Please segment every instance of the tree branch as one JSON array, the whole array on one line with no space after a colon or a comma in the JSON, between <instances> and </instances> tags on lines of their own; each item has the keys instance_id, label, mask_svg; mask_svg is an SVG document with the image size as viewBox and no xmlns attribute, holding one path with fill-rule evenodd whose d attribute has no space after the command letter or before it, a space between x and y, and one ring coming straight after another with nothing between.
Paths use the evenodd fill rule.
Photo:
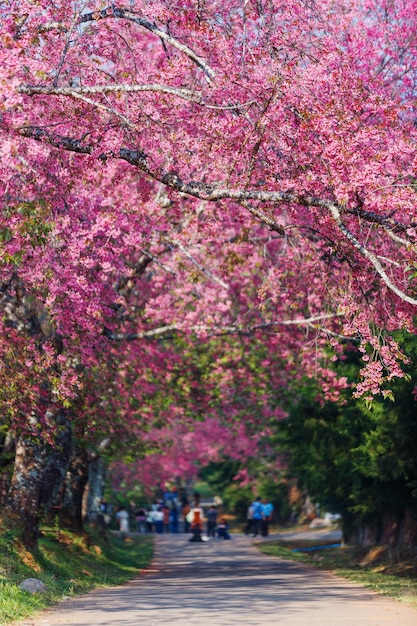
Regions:
<instances>
[{"instance_id":1,"label":"tree branch","mask_svg":"<svg viewBox=\"0 0 417 626\"><path fill-rule=\"evenodd\" d=\"M31 96L36 95L46 95L72 97L80 99L89 94L126 93L134 93L145 92L162 93L174 96L197 104L203 107L216 110L229 111L234 111L245 108L257 102L255 100L234 104L210 104L206 102L200 92L154 83L148 84L119 84L97 85L74 87L59 87L55 85L50 86L28 85L20 85L17 90L19 93ZM85 101L98 107L104 107L99 102L89 99ZM110 112L117 114L114 110L106 109Z\"/></svg>"},{"instance_id":2,"label":"tree branch","mask_svg":"<svg viewBox=\"0 0 417 626\"><path fill-rule=\"evenodd\" d=\"M110 85L98 85L75 87L37 86L27 85L23 85L18 88L19 93L30 95L58 95L74 97L90 94L102 94L116 92L130 93L145 92L153 92L170 94L199 104L204 104L200 93L185 89L175 88L168 85L156 84L112 84Z\"/></svg>"},{"instance_id":3,"label":"tree branch","mask_svg":"<svg viewBox=\"0 0 417 626\"><path fill-rule=\"evenodd\" d=\"M187 56L202 70L208 83L211 85L215 77L215 73L208 63L188 46L180 42L176 38L159 28L153 23L131 10L109 6L101 10L88 13L81 15L77 23L80 24L91 22L96 22L103 19L109 19L113 18L124 19L135 23L147 30L151 32L163 41L174 47ZM39 27L39 32L46 32L54 30L60 30L65 32L67 29L64 23L58 22L53 22L48 24L44 24Z\"/></svg>"},{"instance_id":4,"label":"tree branch","mask_svg":"<svg viewBox=\"0 0 417 626\"><path fill-rule=\"evenodd\" d=\"M209 66L205 60L194 52L191 48L180 42L172 36L159 28L154 24L139 15L133 11L127 9L112 7L110 6L102 10L82 15L78 23L84 23L109 18L116 18L129 20L135 23L156 35L163 41L176 48L191 59L205 74L209 83L211 84L215 76L214 70Z\"/></svg>"},{"instance_id":5,"label":"tree branch","mask_svg":"<svg viewBox=\"0 0 417 626\"><path fill-rule=\"evenodd\" d=\"M308 318L296 318L296 319L262 323L246 327L239 325L233 325L215 328L204 325L197 325L187 329L197 333L208 333L212 336L230 335L251 336L257 331L280 326L311 326L320 321L343 316L336 313L319 315ZM181 326L175 324L171 324L146 331L135 333L114 333L107 329L102 333L112 341L131 341L156 337L182 331ZM339 336L339 338L347 339L351 340L351 338ZM328 333L327 328L324 332Z\"/></svg>"},{"instance_id":6,"label":"tree branch","mask_svg":"<svg viewBox=\"0 0 417 626\"><path fill-rule=\"evenodd\" d=\"M23 127L18 130L20 135L34 139L38 141L44 142L58 148L83 154L91 154L93 150L93 147L89 145L84 145L81 140L57 134L38 127Z\"/></svg>"},{"instance_id":7,"label":"tree branch","mask_svg":"<svg viewBox=\"0 0 417 626\"><path fill-rule=\"evenodd\" d=\"M173 246L179 249L198 269L202 273L210 278L215 282L228 291L229 286L219 278L214 275L213 273L208 270L195 259L182 245L179 241L167 238L164 238L163 241L165 241L169 246Z\"/></svg>"},{"instance_id":8,"label":"tree branch","mask_svg":"<svg viewBox=\"0 0 417 626\"><path fill-rule=\"evenodd\" d=\"M391 237L396 241L406 245L410 245L409 241L402 239L396 235L394 231L404 232L410 227L416 227L415 223L407 225L402 224L396 220L392 220L392 215L380 215L371 211L364 211L361 207L357 207L354 209L346 209L346 212L355 215L357 215L368 222L373 222L383 226Z\"/></svg>"},{"instance_id":9,"label":"tree branch","mask_svg":"<svg viewBox=\"0 0 417 626\"><path fill-rule=\"evenodd\" d=\"M388 276L376 255L375 255L361 244L343 222L341 218L341 214L339 208L336 204L332 203L328 206L334 220L341 231L352 244L374 267L376 271L388 288L402 300L412 305L417 305L417 299L411 297L406 294L395 285Z\"/></svg>"},{"instance_id":10,"label":"tree branch","mask_svg":"<svg viewBox=\"0 0 417 626\"><path fill-rule=\"evenodd\" d=\"M270 216L260 209L253 206L247 202L243 201L239 203L251 213L256 217L264 224L282 236L285 236L285 229L280 225Z\"/></svg>"},{"instance_id":11,"label":"tree branch","mask_svg":"<svg viewBox=\"0 0 417 626\"><path fill-rule=\"evenodd\" d=\"M262 203L283 204L296 204L301 206L323 208L330 212L337 226L346 238L361 255L369 261L388 288L402 300L414 306L417 306L417 299L411 297L398 288L388 276L376 255L362 245L344 223L341 218L341 213L346 209L334 201L308 195L277 191L263 191L252 189L231 188L220 181L212 184L208 184L197 181L184 182L177 173L172 171L166 172L150 165L146 154L138 149L120 148L119 150L101 154L100 158L104 161L108 158L119 158L137 167L147 175L176 191L185 194L207 201L215 202L223 199L236 200L260 220L281 234L285 234L281 226L263 212L249 205L248 201L254 200ZM37 127L23 127L19 131L22 135L33 138L39 141L46 141L57 147L78 152L92 153L93 147L83 147L80 141L72 138L62 137L44 130Z\"/></svg>"},{"instance_id":12,"label":"tree branch","mask_svg":"<svg viewBox=\"0 0 417 626\"><path fill-rule=\"evenodd\" d=\"M151 338L160 336L170 332L178 330L179 328L176 324L172 324L147 331L136 333L129 333L125 334L121 333L114 333L110 330L106 328L103 331L103 335L112 340L113 341L129 341L147 338Z\"/></svg>"}]
</instances>

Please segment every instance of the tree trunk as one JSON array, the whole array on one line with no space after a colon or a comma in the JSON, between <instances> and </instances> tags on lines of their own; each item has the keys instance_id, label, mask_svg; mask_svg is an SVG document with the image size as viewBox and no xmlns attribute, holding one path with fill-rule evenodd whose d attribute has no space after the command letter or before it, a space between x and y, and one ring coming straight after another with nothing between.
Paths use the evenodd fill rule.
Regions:
<instances>
[{"instance_id":1,"label":"tree trunk","mask_svg":"<svg viewBox=\"0 0 417 626\"><path fill-rule=\"evenodd\" d=\"M52 440L47 443L39 437L22 436L17 440L16 448L14 470L6 500L5 509L5 516L21 531L22 541L27 548L31 549L36 547L39 534L39 525L41 518L52 501L52 497L61 484L64 470L68 462L71 436L70 424L65 412L56 412L48 411L45 416L49 423ZM37 419L33 416L32 425L36 426Z\"/></svg>"},{"instance_id":2,"label":"tree trunk","mask_svg":"<svg viewBox=\"0 0 417 626\"><path fill-rule=\"evenodd\" d=\"M14 433L12 431L8 431L4 436L1 436L0 447L0 509L4 507L10 485L13 468L14 459L15 455L16 441Z\"/></svg>"},{"instance_id":3,"label":"tree trunk","mask_svg":"<svg viewBox=\"0 0 417 626\"><path fill-rule=\"evenodd\" d=\"M342 521L343 543L347 545L353 545L366 546L375 545L378 543L381 531L380 529L381 523L381 519L377 516L372 520L365 520L350 513L345 512Z\"/></svg>"},{"instance_id":4,"label":"tree trunk","mask_svg":"<svg viewBox=\"0 0 417 626\"><path fill-rule=\"evenodd\" d=\"M415 512L413 513L409 508L405 507L399 514L395 515L389 513L384 515L383 520L383 531L381 539L381 543L389 548L392 554L400 560L402 552L413 557L416 551L417 539L417 518Z\"/></svg>"},{"instance_id":5,"label":"tree trunk","mask_svg":"<svg viewBox=\"0 0 417 626\"><path fill-rule=\"evenodd\" d=\"M400 552L405 552L409 554L415 552L417 543L417 517L416 512L407 507L403 510L396 511L395 513L387 511L374 516L372 520L363 520L352 517L344 518L343 528L344 540L346 544L355 544L364 547L377 545L386 547L392 555L399 558Z\"/></svg>"},{"instance_id":6,"label":"tree trunk","mask_svg":"<svg viewBox=\"0 0 417 626\"><path fill-rule=\"evenodd\" d=\"M83 532L82 505L84 492L88 479L88 461L87 452L83 449L75 449L69 464L64 481L61 499L59 517L59 523L60 527L79 532Z\"/></svg>"},{"instance_id":7,"label":"tree trunk","mask_svg":"<svg viewBox=\"0 0 417 626\"><path fill-rule=\"evenodd\" d=\"M42 446L38 443L27 438L22 437L17 441L15 457L14 471L6 500L5 509L5 516L20 528L25 545L29 548L36 547L39 529L39 496L43 466L44 462Z\"/></svg>"},{"instance_id":8,"label":"tree trunk","mask_svg":"<svg viewBox=\"0 0 417 626\"><path fill-rule=\"evenodd\" d=\"M47 514L51 505L55 502L60 502L59 492L64 479L71 455L72 447L72 434L70 421L66 412L62 411L53 416L49 411L47 418L53 418L56 429L53 445L47 446L44 466L42 476L42 483L40 487L39 498L39 508L42 516Z\"/></svg>"},{"instance_id":9,"label":"tree trunk","mask_svg":"<svg viewBox=\"0 0 417 626\"><path fill-rule=\"evenodd\" d=\"M86 518L91 523L96 523L100 512L100 505L103 499L104 493L104 487L106 463L102 457L96 457L89 462L88 481L88 492Z\"/></svg>"},{"instance_id":10,"label":"tree trunk","mask_svg":"<svg viewBox=\"0 0 417 626\"><path fill-rule=\"evenodd\" d=\"M404 522L403 525L401 539L401 543L402 547L414 556L417 554L417 514L415 509L413 510L407 507L405 510Z\"/></svg>"}]
</instances>

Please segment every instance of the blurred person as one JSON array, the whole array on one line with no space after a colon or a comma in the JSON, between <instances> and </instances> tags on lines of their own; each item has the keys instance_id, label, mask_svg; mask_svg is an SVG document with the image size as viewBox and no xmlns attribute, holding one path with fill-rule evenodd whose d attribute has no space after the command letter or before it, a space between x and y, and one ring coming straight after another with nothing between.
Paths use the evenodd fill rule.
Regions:
<instances>
[{"instance_id":1,"label":"blurred person","mask_svg":"<svg viewBox=\"0 0 417 626\"><path fill-rule=\"evenodd\" d=\"M261 522L263 518L263 510L261 500L262 499L258 496L255 501L252 502L251 506L253 510L252 517L252 521L251 532L253 537L256 537L259 533L261 529Z\"/></svg>"},{"instance_id":2,"label":"blurred person","mask_svg":"<svg viewBox=\"0 0 417 626\"><path fill-rule=\"evenodd\" d=\"M129 533L129 514L125 506L120 506L116 514L116 518L118 522L119 526L119 530L121 534Z\"/></svg>"},{"instance_id":3,"label":"blurred person","mask_svg":"<svg viewBox=\"0 0 417 626\"><path fill-rule=\"evenodd\" d=\"M227 540L231 539L229 532L229 526L227 522L226 518L222 517L219 522L217 526L217 538L219 539L223 539Z\"/></svg>"},{"instance_id":4,"label":"blurred person","mask_svg":"<svg viewBox=\"0 0 417 626\"><path fill-rule=\"evenodd\" d=\"M216 531L217 516L218 514L217 507L213 504L212 504L206 514L207 524L207 536L210 537L215 537Z\"/></svg>"},{"instance_id":5,"label":"blurred person","mask_svg":"<svg viewBox=\"0 0 417 626\"><path fill-rule=\"evenodd\" d=\"M267 537L269 534L269 525L271 521L274 508L272 504L265 498L262 503L262 512L261 529L261 533L262 537Z\"/></svg>"}]
</instances>

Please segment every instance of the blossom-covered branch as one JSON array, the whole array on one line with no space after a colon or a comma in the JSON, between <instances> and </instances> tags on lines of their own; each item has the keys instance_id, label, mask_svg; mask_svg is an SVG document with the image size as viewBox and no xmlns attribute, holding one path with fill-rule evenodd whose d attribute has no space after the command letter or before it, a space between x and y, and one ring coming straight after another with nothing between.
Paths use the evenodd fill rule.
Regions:
<instances>
[{"instance_id":1,"label":"blossom-covered branch","mask_svg":"<svg viewBox=\"0 0 417 626\"><path fill-rule=\"evenodd\" d=\"M134 333L118 333L112 332L106 328L104 332L105 336L114 341L132 341L163 336L170 337L175 333L190 332L216 337L217 336L229 335L252 336L258 331L263 331L280 327L290 326L311 327L326 333L332 332L317 326L317 322L327 320L336 319L343 316L341 314L333 313L313 316L307 318L300 317L292 319L255 324L246 326L242 325L208 326L200 324L185 329L177 324L171 324L146 331L142 331ZM339 335L339 339L352 340L351 337L343 337Z\"/></svg>"},{"instance_id":2,"label":"blossom-covered branch","mask_svg":"<svg viewBox=\"0 0 417 626\"><path fill-rule=\"evenodd\" d=\"M107 85L97 85L77 87L64 87L42 86L23 85L19 87L18 92L29 95L49 95L75 97L91 94L124 93L131 93L148 92L169 94L199 104L203 104L202 95L197 92L193 92L186 89L177 88L161 84L111 84ZM90 103L95 103L91 99Z\"/></svg>"},{"instance_id":3,"label":"blossom-covered branch","mask_svg":"<svg viewBox=\"0 0 417 626\"><path fill-rule=\"evenodd\" d=\"M331 200L320 198L313 196L282 191L263 191L251 189L231 188L221 182L206 184L199 181L183 181L176 172L164 172L149 165L149 160L144 152L126 148L120 148L119 152L102 153L99 158L105 159L113 157L122 159L136 166L148 175L178 192L196 197L202 200L214 202L227 199L237 201L265 224L283 236L286 232L275 220L259 209L250 205L248 201L254 200L266 204L293 204L308 207L320 207L330 212L337 226L343 234L366 259L370 261L379 275L388 287L399 297L413 306L417 305L417 299L411 297L401 290L395 284L388 276L378 258L364 245L359 242L342 221L341 214L347 208ZM89 153L93 151L92 145L82 148L82 141L73 138L63 137L61 144L58 136L39 128L26 127L19 130L22 135L39 140L47 140L55 146L59 146L66 150ZM375 222L375 215L362 212L361 217L365 220L369 217L370 222ZM384 218L380 217L378 222L385 225L389 224L389 217Z\"/></svg>"},{"instance_id":4,"label":"blossom-covered branch","mask_svg":"<svg viewBox=\"0 0 417 626\"><path fill-rule=\"evenodd\" d=\"M101 10L85 13L80 16L78 20L78 24L84 24L101 20L113 18L122 19L133 22L152 33L165 42L177 49L191 59L204 73L209 83L211 83L215 77L215 73L208 63L196 53L187 45L179 41L169 33L159 28L153 23L144 17L131 10L120 7L109 6ZM42 24L38 28L40 32L61 31L68 29L64 23L56 21Z\"/></svg>"}]
</instances>

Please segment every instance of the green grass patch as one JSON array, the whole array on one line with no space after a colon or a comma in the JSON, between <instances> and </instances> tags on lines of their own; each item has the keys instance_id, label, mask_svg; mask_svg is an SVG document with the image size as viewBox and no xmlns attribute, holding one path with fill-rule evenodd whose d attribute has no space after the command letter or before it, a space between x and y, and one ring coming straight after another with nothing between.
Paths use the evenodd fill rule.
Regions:
<instances>
[{"instance_id":1,"label":"green grass patch","mask_svg":"<svg viewBox=\"0 0 417 626\"><path fill-rule=\"evenodd\" d=\"M260 551L265 554L286 559L289 559L329 571L362 585L377 592L403 602L409 606L417 609L417 559L404 556L400 556L380 547L369 548L359 548L355 546L348 546L336 548L320 548L324 541L316 540L307 541L295 540L293 541L274 541L256 544ZM293 551L311 547L319 548L314 550L305 552Z\"/></svg>"},{"instance_id":2,"label":"green grass patch","mask_svg":"<svg viewBox=\"0 0 417 626\"><path fill-rule=\"evenodd\" d=\"M124 583L136 577L141 569L149 565L153 552L153 536L144 536L122 539L108 532L108 543L104 538L93 532L80 536L68 532L50 533L46 532L39 542L38 548L32 552L27 551L11 530L4 530L0 535L0 624L8 624L29 616L64 598L87 592L93 588L111 586ZM37 578L47 586L47 592L42 594L33 594L20 590L19 585L25 578Z\"/></svg>"}]
</instances>

